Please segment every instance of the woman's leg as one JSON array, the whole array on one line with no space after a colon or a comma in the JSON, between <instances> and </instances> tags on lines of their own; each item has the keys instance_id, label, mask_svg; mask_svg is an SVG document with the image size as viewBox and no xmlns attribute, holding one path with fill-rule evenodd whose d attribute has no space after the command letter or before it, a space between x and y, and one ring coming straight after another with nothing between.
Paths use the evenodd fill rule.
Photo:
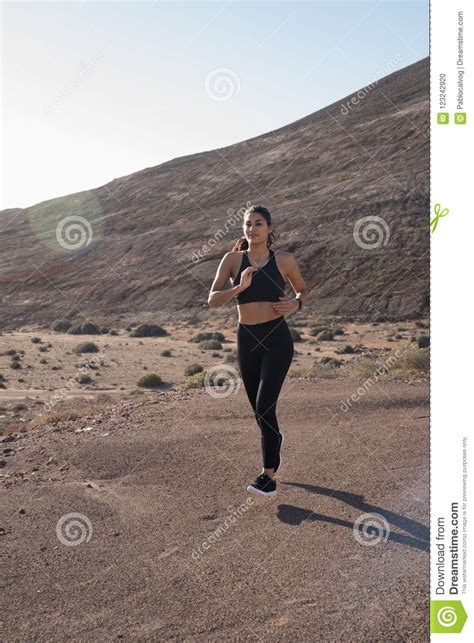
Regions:
<instances>
[{"instance_id":1,"label":"woman's leg","mask_svg":"<svg viewBox=\"0 0 474 643\"><path fill-rule=\"evenodd\" d=\"M289 332L282 331L278 335L278 342L272 342L268 350L264 352L261 362L260 379L256 400L256 408L258 421L261 431L263 462L263 468L275 469L279 460L279 453L282 437L280 432L276 414L276 408L278 397L292 360L294 352L293 341Z\"/></svg>"},{"instance_id":2,"label":"woman's leg","mask_svg":"<svg viewBox=\"0 0 474 643\"><path fill-rule=\"evenodd\" d=\"M256 409L256 401L260 380L261 359L265 350L261 345L256 347L258 340L249 335L247 331L242 330L237 333L237 359L239 366L241 375L247 395L254 412L255 418L258 425L258 419Z\"/></svg>"}]
</instances>

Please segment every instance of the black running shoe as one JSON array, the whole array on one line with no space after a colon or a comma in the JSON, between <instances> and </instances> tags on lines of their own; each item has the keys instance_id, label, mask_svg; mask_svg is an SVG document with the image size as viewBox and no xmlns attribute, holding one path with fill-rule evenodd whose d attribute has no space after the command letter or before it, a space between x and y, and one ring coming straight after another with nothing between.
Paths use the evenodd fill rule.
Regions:
<instances>
[{"instance_id":1,"label":"black running shoe","mask_svg":"<svg viewBox=\"0 0 474 643\"><path fill-rule=\"evenodd\" d=\"M250 491L261 495L273 497L276 496L276 484L275 480L271 478L265 473L259 475L253 483L247 487L247 491Z\"/></svg>"},{"instance_id":2,"label":"black running shoe","mask_svg":"<svg viewBox=\"0 0 474 643\"><path fill-rule=\"evenodd\" d=\"M280 444L280 449L279 462L275 468L274 469L274 473L276 473L278 469L280 469L282 465L283 461L283 459L281 454L281 450L283 443L284 439L284 435L280 430L280 433L282 437Z\"/></svg>"}]
</instances>

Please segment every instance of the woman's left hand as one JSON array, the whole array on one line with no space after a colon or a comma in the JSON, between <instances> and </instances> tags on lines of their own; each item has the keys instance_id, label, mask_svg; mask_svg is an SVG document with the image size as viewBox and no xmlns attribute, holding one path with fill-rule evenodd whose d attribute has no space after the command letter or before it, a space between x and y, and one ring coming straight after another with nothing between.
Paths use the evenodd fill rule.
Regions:
<instances>
[{"instance_id":1,"label":"woman's left hand","mask_svg":"<svg viewBox=\"0 0 474 643\"><path fill-rule=\"evenodd\" d=\"M273 303L273 308L284 316L288 315L299 310L299 304L297 298L291 298L286 295L284 296L280 296L279 299L283 301Z\"/></svg>"}]
</instances>

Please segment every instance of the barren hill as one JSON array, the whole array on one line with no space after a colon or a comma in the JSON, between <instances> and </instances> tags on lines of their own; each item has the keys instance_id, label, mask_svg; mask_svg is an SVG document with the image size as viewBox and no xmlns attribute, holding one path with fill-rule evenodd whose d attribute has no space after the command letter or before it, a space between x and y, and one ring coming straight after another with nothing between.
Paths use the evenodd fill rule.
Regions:
<instances>
[{"instance_id":1,"label":"barren hill","mask_svg":"<svg viewBox=\"0 0 474 643\"><path fill-rule=\"evenodd\" d=\"M275 217L276 248L294 252L313 295L310 313L363 319L381 315L391 319L411 318L427 314L429 281L429 61L428 57L322 109L277 130L223 148L189 155L116 179L98 188L49 200L25 209L11 209L0 212L0 291L3 329L34 323L47 324L64 316L81 322L87 319L101 323L121 318L124 323L139 319L165 323L170 316L203 322L209 317L222 316L223 321L236 314L233 305L209 311L207 297L218 263L241 233L240 209L248 202L265 204ZM376 226L364 234L364 216L378 217L371 225Z\"/></svg>"}]
</instances>

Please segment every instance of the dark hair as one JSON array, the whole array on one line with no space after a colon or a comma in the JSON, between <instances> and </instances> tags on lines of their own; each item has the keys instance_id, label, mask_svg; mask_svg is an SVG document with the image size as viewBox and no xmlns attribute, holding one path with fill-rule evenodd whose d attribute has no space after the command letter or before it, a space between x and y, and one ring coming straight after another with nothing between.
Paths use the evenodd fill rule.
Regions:
<instances>
[{"instance_id":1,"label":"dark hair","mask_svg":"<svg viewBox=\"0 0 474 643\"><path fill-rule=\"evenodd\" d=\"M244 213L244 219L247 214L256 213L263 215L267 222L267 226L272 224L272 218L269 210L263 206L259 205L252 205L246 209ZM249 246L246 236L243 236L235 242L232 251L238 251L247 249ZM267 247L270 248L274 241L274 235L273 231L269 233L267 240Z\"/></svg>"}]
</instances>

